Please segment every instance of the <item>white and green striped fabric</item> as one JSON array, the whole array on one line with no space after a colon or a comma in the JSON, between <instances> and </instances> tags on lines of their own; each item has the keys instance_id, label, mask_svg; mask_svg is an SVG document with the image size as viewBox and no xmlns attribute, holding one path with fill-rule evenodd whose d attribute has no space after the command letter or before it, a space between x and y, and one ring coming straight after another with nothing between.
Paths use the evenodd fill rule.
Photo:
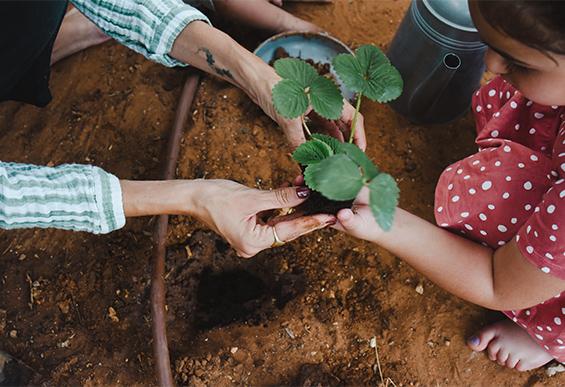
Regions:
<instances>
[{"instance_id":1,"label":"white and green striped fabric","mask_svg":"<svg viewBox=\"0 0 565 387\"><path fill-rule=\"evenodd\" d=\"M95 166L68 164L52 168L26 164L8 163L0 163L0 228L8 229L38 227L43 228L58 228L77 231L84 231L100 234L111 232L124 226L125 220L122 202L122 195L119 179Z\"/></svg>"},{"instance_id":2,"label":"white and green striped fabric","mask_svg":"<svg viewBox=\"0 0 565 387\"><path fill-rule=\"evenodd\" d=\"M167 66L185 66L185 64L172 58L169 54L177 37L190 22L200 20L210 23L207 17L195 8L184 3L180 0L70 0L77 9L91 20L105 33L124 45L152 60Z\"/></svg>"}]
</instances>

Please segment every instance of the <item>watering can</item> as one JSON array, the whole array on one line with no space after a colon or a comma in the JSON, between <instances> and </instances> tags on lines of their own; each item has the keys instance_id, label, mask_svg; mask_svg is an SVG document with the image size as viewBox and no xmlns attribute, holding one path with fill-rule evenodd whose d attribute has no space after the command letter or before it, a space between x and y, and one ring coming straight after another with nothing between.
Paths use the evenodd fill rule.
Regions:
<instances>
[{"instance_id":1,"label":"watering can","mask_svg":"<svg viewBox=\"0 0 565 387\"><path fill-rule=\"evenodd\" d=\"M469 108L473 92L478 88L484 69L483 57L487 47L481 40L471 18L467 0L412 0L411 5L397 31L388 52L391 63L398 69L404 79L404 89L401 96L390 104L393 109L413 122L421 124L436 124L449 122L464 114Z\"/></svg>"}]
</instances>

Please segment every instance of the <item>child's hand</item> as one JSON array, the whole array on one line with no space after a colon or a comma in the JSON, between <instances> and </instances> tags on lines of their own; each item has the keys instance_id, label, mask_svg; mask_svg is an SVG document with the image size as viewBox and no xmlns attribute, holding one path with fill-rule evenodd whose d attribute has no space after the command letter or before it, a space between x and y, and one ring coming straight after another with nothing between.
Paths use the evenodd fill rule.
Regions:
<instances>
[{"instance_id":1,"label":"child's hand","mask_svg":"<svg viewBox=\"0 0 565 387\"><path fill-rule=\"evenodd\" d=\"M354 237L374 242L374 238L381 229L376 222L368 205L369 197L369 192L367 188L363 188L354 203L351 209L343 209L338 212L337 216L338 222L332 227L340 231L342 231Z\"/></svg>"}]
</instances>

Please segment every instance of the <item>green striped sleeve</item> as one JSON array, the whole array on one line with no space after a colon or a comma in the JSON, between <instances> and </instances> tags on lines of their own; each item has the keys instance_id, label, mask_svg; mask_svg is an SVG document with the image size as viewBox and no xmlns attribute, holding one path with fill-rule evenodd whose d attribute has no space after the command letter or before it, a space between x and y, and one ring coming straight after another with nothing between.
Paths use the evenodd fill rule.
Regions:
<instances>
[{"instance_id":1,"label":"green striped sleeve","mask_svg":"<svg viewBox=\"0 0 565 387\"><path fill-rule=\"evenodd\" d=\"M209 19L197 9L178 0L71 0L77 9L91 20L105 33L124 45L152 60L169 67L176 66L185 66L185 64L172 58L169 54L177 37L187 25L193 21L199 20L210 23Z\"/></svg>"},{"instance_id":2,"label":"green striped sleeve","mask_svg":"<svg viewBox=\"0 0 565 387\"><path fill-rule=\"evenodd\" d=\"M0 228L11 229L36 227L41 228L56 228L100 234L107 233L120 228L126 223L123 209L121 187L117 178L97 167L85 165L69 164L53 168L24 164L0 162Z\"/></svg>"}]
</instances>

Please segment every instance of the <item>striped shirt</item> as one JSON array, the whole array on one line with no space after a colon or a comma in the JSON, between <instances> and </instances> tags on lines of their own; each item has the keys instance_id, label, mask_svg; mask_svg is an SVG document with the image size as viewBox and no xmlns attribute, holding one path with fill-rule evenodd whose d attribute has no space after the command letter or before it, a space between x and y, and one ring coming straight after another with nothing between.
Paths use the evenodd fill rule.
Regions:
<instances>
[{"instance_id":1,"label":"striped shirt","mask_svg":"<svg viewBox=\"0 0 565 387\"><path fill-rule=\"evenodd\" d=\"M120 183L116 177L95 166L70 164L58 166L54 168L23 164L0 162L0 228L8 229L37 227L42 228L57 228L101 234L121 228L125 223ZM175 40L182 30L191 22L197 20L209 21L201 12L179 0L71 0L76 8L95 23L103 32L126 46L150 59L167 66L186 65L169 56Z\"/></svg>"}]
</instances>

